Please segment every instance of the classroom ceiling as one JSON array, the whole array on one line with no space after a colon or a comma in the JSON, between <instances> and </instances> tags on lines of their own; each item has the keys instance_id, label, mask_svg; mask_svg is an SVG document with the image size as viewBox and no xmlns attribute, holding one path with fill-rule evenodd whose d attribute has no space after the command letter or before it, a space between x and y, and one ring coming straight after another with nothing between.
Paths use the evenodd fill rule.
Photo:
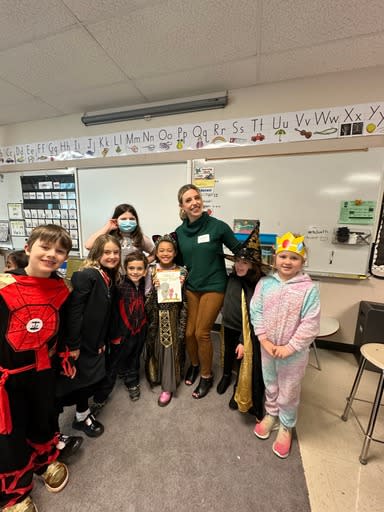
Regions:
<instances>
[{"instance_id":1,"label":"classroom ceiling","mask_svg":"<svg viewBox=\"0 0 384 512\"><path fill-rule=\"evenodd\" d=\"M384 0L136 0L0 0L0 125L57 117L63 115L196 95L315 75L384 65Z\"/></svg>"}]
</instances>

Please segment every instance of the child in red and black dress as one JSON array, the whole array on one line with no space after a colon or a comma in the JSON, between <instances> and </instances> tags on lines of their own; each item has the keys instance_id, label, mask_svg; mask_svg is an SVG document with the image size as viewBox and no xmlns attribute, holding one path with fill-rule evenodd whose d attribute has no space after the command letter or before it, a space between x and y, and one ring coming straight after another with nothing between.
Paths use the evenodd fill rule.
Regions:
<instances>
[{"instance_id":1,"label":"child in red and black dress","mask_svg":"<svg viewBox=\"0 0 384 512\"><path fill-rule=\"evenodd\" d=\"M140 399L140 359L147 331L147 318L145 310L145 276L147 272L148 261L145 255L140 251L132 251L125 257L124 264L125 275L118 284L118 307L114 313L111 341L107 358L107 374L95 391L93 410L95 414L104 406L115 384L117 376L123 370L124 383L128 390L129 395L132 401Z\"/></svg>"},{"instance_id":2,"label":"child in red and black dress","mask_svg":"<svg viewBox=\"0 0 384 512\"><path fill-rule=\"evenodd\" d=\"M20 510L33 512L37 510L30 496L34 473L41 475L49 492L57 492L64 488L68 480L68 471L65 465L56 460L59 453L56 447L58 439L56 425L55 400L55 374L50 362L55 352L62 307L69 294L69 289L55 271L65 262L72 245L70 235L60 226L48 225L34 228L24 249L29 257L28 265L24 268L0 275L0 498L0 507L9 512Z\"/></svg>"}]
</instances>

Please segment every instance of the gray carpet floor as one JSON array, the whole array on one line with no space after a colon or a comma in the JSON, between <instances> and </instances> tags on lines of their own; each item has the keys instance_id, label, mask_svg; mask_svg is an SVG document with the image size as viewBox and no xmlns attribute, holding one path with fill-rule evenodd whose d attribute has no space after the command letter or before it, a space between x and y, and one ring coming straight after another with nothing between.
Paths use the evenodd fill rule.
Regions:
<instances>
[{"instance_id":1,"label":"gray carpet floor","mask_svg":"<svg viewBox=\"0 0 384 512\"><path fill-rule=\"evenodd\" d=\"M205 399L196 400L191 397L192 388L181 384L177 395L166 408L157 406L159 388L151 389L143 376L141 383L142 393L139 401L132 403L123 384L119 381L110 400L98 417L105 427L105 433L97 439L85 438L82 446L69 465L70 480L65 490L57 494L47 493L41 480L36 478L32 495L40 512L71 512L87 510L96 512L211 511L305 512L310 511L307 488L297 438L294 439L291 455L285 460L278 459L271 450L274 435L262 442L253 433L255 421L253 416L230 410L228 406L232 387L223 395L218 395L214 386ZM74 408L67 408L61 419L62 432L79 434L71 430ZM215 372L217 384L221 373L216 360ZM215 353L218 354L218 340L215 334Z\"/></svg>"}]
</instances>

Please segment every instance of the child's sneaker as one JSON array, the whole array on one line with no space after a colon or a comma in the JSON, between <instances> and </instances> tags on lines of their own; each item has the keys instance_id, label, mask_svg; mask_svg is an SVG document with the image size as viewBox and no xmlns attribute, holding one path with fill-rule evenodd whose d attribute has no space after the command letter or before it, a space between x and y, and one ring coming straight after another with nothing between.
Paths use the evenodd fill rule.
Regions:
<instances>
[{"instance_id":1,"label":"child's sneaker","mask_svg":"<svg viewBox=\"0 0 384 512\"><path fill-rule=\"evenodd\" d=\"M256 423L254 430L254 434L261 439L269 439L270 435L273 430L277 430L279 422L278 416L273 416L266 414L261 422Z\"/></svg>"},{"instance_id":2,"label":"child's sneaker","mask_svg":"<svg viewBox=\"0 0 384 512\"><path fill-rule=\"evenodd\" d=\"M4 508L4 512L38 512L38 510L36 506L33 502L31 497L29 495L28 497L12 506Z\"/></svg>"},{"instance_id":3,"label":"child's sneaker","mask_svg":"<svg viewBox=\"0 0 384 512\"><path fill-rule=\"evenodd\" d=\"M290 452L292 437L292 429L287 427L280 423L280 426L276 440L273 444L272 449L275 454L276 455L281 458L284 459L288 457Z\"/></svg>"},{"instance_id":4,"label":"child's sneaker","mask_svg":"<svg viewBox=\"0 0 384 512\"><path fill-rule=\"evenodd\" d=\"M130 387L128 387L128 390L129 396L132 401L136 401L139 400L140 396L140 384L138 384L138 385Z\"/></svg>"},{"instance_id":5,"label":"child's sneaker","mask_svg":"<svg viewBox=\"0 0 384 512\"><path fill-rule=\"evenodd\" d=\"M67 466L61 462L55 461L48 465L46 471L41 475L45 483L45 487L51 492L58 492L62 490L66 485L68 481L69 475Z\"/></svg>"}]
</instances>

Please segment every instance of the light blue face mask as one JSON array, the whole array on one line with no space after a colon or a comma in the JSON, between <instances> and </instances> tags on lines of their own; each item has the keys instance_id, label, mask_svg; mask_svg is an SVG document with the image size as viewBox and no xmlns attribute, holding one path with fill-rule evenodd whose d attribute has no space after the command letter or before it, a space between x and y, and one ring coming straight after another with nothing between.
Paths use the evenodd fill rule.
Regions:
<instances>
[{"instance_id":1,"label":"light blue face mask","mask_svg":"<svg viewBox=\"0 0 384 512\"><path fill-rule=\"evenodd\" d=\"M136 229L137 225L137 224L136 220L128 219L123 219L118 221L118 225L119 229L122 233L131 233Z\"/></svg>"}]
</instances>

